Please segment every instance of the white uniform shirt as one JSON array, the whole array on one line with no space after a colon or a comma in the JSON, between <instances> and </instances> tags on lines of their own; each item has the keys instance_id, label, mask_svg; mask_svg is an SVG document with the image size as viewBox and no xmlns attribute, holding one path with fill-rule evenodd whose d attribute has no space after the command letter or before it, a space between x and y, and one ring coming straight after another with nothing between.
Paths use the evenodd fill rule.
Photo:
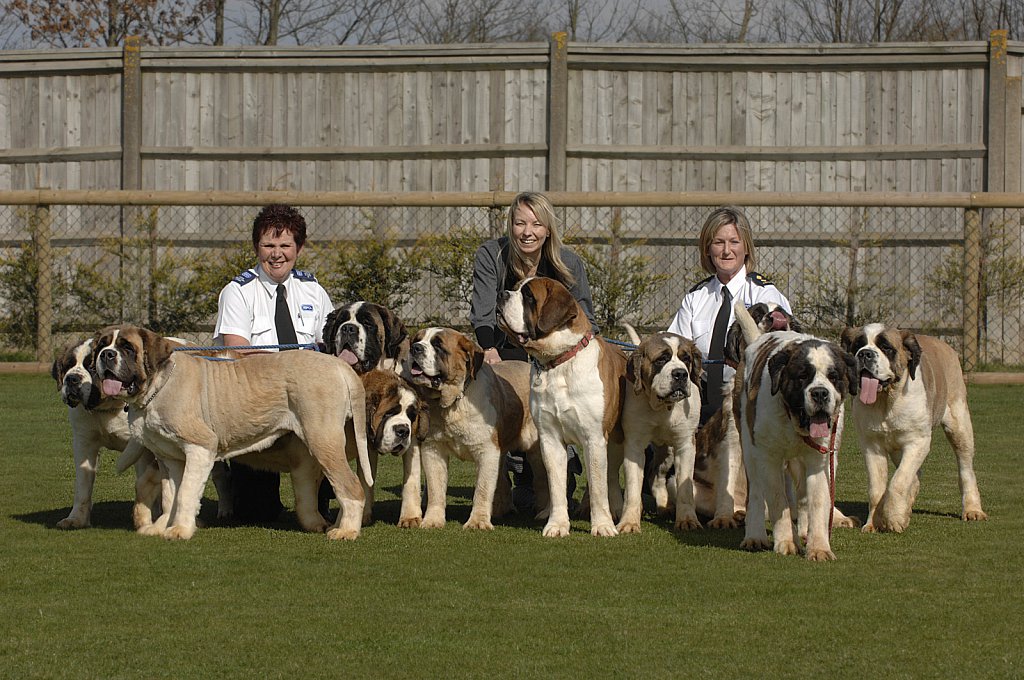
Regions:
<instances>
[{"instance_id":1,"label":"white uniform shirt","mask_svg":"<svg viewBox=\"0 0 1024 680\"><path fill-rule=\"evenodd\" d=\"M706 359L709 352L714 323L722 302L722 290L723 286L717 276L712 276L691 289L683 299L680 307L667 330L690 339L695 343ZM729 283L728 287L734 304L741 299L747 308L759 302L773 302L783 307L788 313L792 313L790 304L781 291L758 274L754 273L748 274L744 265ZM727 366L724 372L724 377L727 381L735 371ZM735 312L730 308L729 326L735 321Z\"/></svg>"},{"instance_id":2,"label":"white uniform shirt","mask_svg":"<svg viewBox=\"0 0 1024 680\"><path fill-rule=\"evenodd\" d=\"M222 289L218 303L218 314L214 332L214 344L223 344L225 334L232 334L247 338L250 345L273 345L278 343L275 319L277 284L258 266L237 276ZM312 274L299 270L294 270L284 283L287 293L287 301L298 342L304 344L323 341L322 335L326 317L333 309L329 296Z\"/></svg>"}]
</instances>

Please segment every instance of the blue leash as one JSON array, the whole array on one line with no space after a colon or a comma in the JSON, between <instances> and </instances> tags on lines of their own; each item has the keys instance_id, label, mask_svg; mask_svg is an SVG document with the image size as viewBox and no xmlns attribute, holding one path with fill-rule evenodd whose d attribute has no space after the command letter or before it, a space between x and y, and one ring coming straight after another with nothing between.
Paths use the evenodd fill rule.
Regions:
<instances>
[{"instance_id":1,"label":"blue leash","mask_svg":"<svg viewBox=\"0 0 1024 680\"><path fill-rule=\"evenodd\" d=\"M616 340L608 338L604 338L605 341L611 344L619 346L631 351L636 349L637 345L630 343ZM703 361L703 365L720 365L725 364L725 360L719 359L713 360L707 359Z\"/></svg>"},{"instance_id":2,"label":"blue leash","mask_svg":"<svg viewBox=\"0 0 1024 680\"><path fill-rule=\"evenodd\" d=\"M231 346L183 346L174 348L172 351L196 352L207 351L246 350L265 350L274 349L285 350L304 349L316 351L321 351L319 347L316 343L307 343L305 344L298 344ZM226 361L230 362L235 361L235 359L227 357L200 357L210 361Z\"/></svg>"}]
</instances>

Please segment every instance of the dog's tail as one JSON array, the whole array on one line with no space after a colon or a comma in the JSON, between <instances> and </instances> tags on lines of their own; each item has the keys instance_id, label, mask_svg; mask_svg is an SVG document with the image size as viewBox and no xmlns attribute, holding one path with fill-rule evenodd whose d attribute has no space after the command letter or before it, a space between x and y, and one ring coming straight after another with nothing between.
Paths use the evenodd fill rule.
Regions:
<instances>
[{"instance_id":1,"label":"dog's tail","mask_svg":"<svg viewBox=\"0 0 1024 680\"><path fill-rule=\"evenodd\" d=\"M122 452L118 457L116 461L116 470L119 475L135 464L141 457L145 450L143 446L134 439L130 439Z\"/></svg>"},{"instance_id":2,"label":"dog's tail","mask_svg":"<svg viewBox=\"0 0 1024 680\"><path fill-rule=\"evenodd\" d=\"M742 301L737 301L734 306L735 322L740 328L744 342L748 345L762 335L762 332L745 306Z\"/></svg>"},{"instance_id":3,"label":"dog's tail","mask_svg":"<svg viewBox=\"0 0 1024 680\"><path fill-rule=\"evenodd\" d=\"M626 331L630 339L630 342L635 345L639 345L641 343L641 339L635 328L628 323L622 321L622 326Z\"/></svg>"},{"instance_id":4,"label":"dog's tail","mask_svg":"<svg viewBox=\"0 0 1024 680\"><path fill-rule=\"evenodd\" d=\"M341 371L344 376L349 395L349 400L350 409L349 414L352 418L355 443L357 450L357 460L365 482L368 487L372 487L374 483L372 469L369 460L366 427L367 423L366 418L365 390L359 376L346 365L342 364L346 370Z\"/></svg>"}]
</instances>

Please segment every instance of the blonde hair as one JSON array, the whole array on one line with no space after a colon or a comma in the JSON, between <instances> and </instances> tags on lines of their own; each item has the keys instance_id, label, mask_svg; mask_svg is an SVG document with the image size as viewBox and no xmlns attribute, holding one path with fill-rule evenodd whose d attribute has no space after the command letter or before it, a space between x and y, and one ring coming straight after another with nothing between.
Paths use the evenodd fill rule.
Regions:
<instances>
[{"instance_id":1,"label":"blonde hair","mask_svg":"<svg viewBox=\"0 0 1024 680\"><path fill-rule=\"evenodd\" d=\"M515 197L509 207L507 218L507 233L509 244L509 265L518 282L530 275L532 264L521 251L519 243L513 236L512 230L516 210L522 207L530 209L539 221L547 230L548 234L542 246L541 258L547 260L556 273L558 280L567 287L572 287L575 283L575 278L561 258L562 243L558 233L558 222L552 205L546 195L536 192L522 192Z\"/></svg>"},{"instance_id":2,"label":"blonde hair","mask_svg":"<svg viewBox=\"0 0 1024 680\"><path fill-rule=\"evenodd\" d=\"M744 264L749 272L754 266L756 259L751 227L747 218L740 208L733 206L722 206L713 211L706 220L701 230L698 245L700 253L700 262L703 269L714 276L717 272L711 259L709 252L711 244L720 228L730 225L735 225L745 251L745 257Z\"/></svg>"}]
</instances>

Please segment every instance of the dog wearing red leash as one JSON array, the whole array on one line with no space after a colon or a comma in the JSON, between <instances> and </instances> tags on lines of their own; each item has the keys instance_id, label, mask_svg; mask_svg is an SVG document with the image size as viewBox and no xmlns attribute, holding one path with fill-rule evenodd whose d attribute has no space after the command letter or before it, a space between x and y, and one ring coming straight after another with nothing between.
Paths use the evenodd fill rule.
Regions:
<instances>
[{"instance_id":1,"label":"dog wearing red leash","mask_svg":"<svg viewBox=\"0 0 1024 680\"><path fill-rule=\"evenodd\" d=\"M844 398L858 390L854 358L833 343L807 334L790 331L773 331L757 336L758 330L742 305L737 305L736 314L747 340L743 365L743 381L738 399L738 422L748 483L748 496L745 536L740 547L750 550L772 549L779 554L798 554L801 550L798 534L794 532L793 517L786 491L787 468L802 483L797 495L806 498L807 525L806 558L813 561L835 560L830 544L830 531L833 503L830 487L829 468L837 437L841 433ZM768 539L765 522L765 509L772 524L772 543Z\"/></svg>"}]
</instances>

